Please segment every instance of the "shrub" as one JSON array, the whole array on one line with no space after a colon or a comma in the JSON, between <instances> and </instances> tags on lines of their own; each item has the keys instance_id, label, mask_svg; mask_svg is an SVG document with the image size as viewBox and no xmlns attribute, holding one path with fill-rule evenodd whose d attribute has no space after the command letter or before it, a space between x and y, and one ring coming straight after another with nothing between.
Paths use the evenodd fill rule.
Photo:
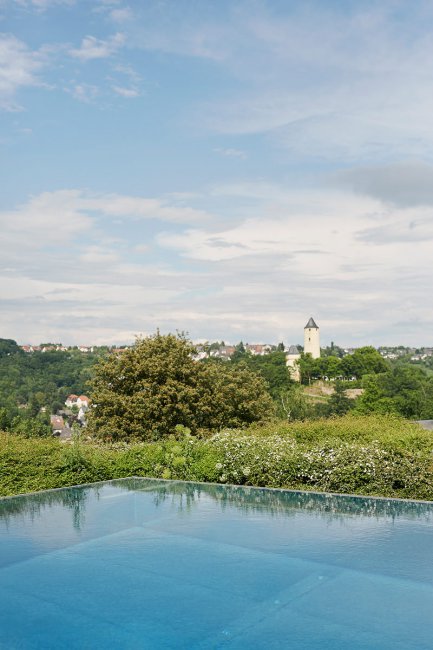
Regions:
<instances>
[{"instance_id":1,"label":"shrub","mask_svg":"<svg viewBox=\"0 0 433 650\"><path fill-rule=\"evenodd\" d=\"M205 439L195 437L184 427L156 442L115 443L75 440L72 444L62 443L55 439L29 439L10 434L0 434L0 494L5 495L130 476L140 476L261 486L433 500L433 434L399 418L387 416L373 416L365 417L350 415L330 420L289 423L280 421L264 426L255 425L247 429L225 430Z\"/></svg>"}]
</instances>

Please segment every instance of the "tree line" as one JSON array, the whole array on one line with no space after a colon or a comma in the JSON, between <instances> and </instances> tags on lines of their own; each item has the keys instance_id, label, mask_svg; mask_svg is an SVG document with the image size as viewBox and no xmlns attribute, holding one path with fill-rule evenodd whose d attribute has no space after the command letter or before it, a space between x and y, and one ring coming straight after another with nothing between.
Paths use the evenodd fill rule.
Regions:
<instances>
[{"instance_id":1,"label":"tree line","mask_svg":"<svg viewBox=\"0 0 433 650\"><path fill-rule=\"evenodd\" d=\"M50 435L49 415L63 409L66 397L71 393L88 395L93 399L88 432L107 439L158 439L174 431L178 425L196 433L212 432L227 427L234 428L274 419L301 420L342 415L350 411L360 414L379 413L398 414L410 419L433 419L433 376L428 370L402 362L389 363L372 347L359 348L354 353L343 357L337 345L322 351L323 356L318 360L302 353L299 361L303 386L293 381L286 363L285 353L281 348L262 356L254 356L240 343L230 361L210 358L194 362L195 347L184 335L157 335L139 340L120 355L104 353L88 354L54 351L25 354L13 340L0 339L0 429L32 436ZM334 392L330 397L314 401L306 395L304 386L324 377L333 380ZM349 399L345 389L354 386L362 388L364 392L356 399Z\"/></svg>"}]
</instances>

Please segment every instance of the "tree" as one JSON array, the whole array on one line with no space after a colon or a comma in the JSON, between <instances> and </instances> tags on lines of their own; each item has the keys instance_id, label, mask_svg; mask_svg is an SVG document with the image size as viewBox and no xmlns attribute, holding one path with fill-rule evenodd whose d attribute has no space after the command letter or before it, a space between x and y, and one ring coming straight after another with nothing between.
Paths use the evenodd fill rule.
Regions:
<instances>
[{"instance_id":1,"label":"tree","mask_svg":"<svg viewBox=\"0 0 433 650\"><path fill-rule=\"evenodd\" d=\"M363 379L364 394L357 400L356 410L361 413L377 412L382 413L397 413L406 418L417 419L429 419L433 417L433 381L419 368L415 368L408 365L398 365L388 372L376 375L366 375Z\"/></svg>"},{"instance_id":2,"label":"tree","mask_svg":"<svg viewBox=\"0 0 433 650\"><path fill-rule=\"evenodd\" d=\"M344 358L344 350L333 342L331 342L331 345L321 349L321 357L325 357L332 356L340 358Z\"/></svg>"},{"instance_id":3,"label":"tree","mask_svg":"<svg viewBox=\"0 0 433 650\"><path fill-rule=\"evenodd\" d=\"M337 381L335 385L335 390L328 401L326 405L326 416L336 415L340 416L345 414L354 407L354 401L347 397L345 391L344 387L341 383Z\"/></svg>"},{"instance_id":4,"label":"tree","mask_svg":"<svg viewBox=\"0 0 433 650\"><path fill-rule=\"evenodd\" d=\"M366 375L363 379L363 387L364 391L362 395L356 399L355 412L365 415L370 413L391 414L397 414L398 410L392 397L387 396L381 384L379 375Z\"/></svg>"},{"instance_id":5,"label":"tree","mask_svg":"<svg viewBox=\"0 0 433 650\"><path fill-rule=\"evenodd\" d=\"M52 435L52 430L45 418L39 416L34 418L29 417L23 416L16 416L11 423L11 432L30 438L37 437L46 437Z\"/></svg>"},{"instance_id":6,"label":"tree","mask_svg":"<svg viewBox=\"0 0 433 650\"><path fill-rule=\"evenodd\" d=\"M262 376L267 383L271 396L278 402L281 391L285 391L293 382L291 378L289 370L286 363L286 356L284 351L274 351L264 355L254 355L247 353L239 356L236 352L231 358L231 362L235 364L241 362L251 370Z\"/></svg>"},{"instance_id":7,"label":"tree","mask_svg":"<svg viewBox=\"0 0 433 650\"><path fill-rule=\"evenodd\" d=\"M193 361L194 346L182 335L157 335L137 340L135 345L120 356L100 361L95 368L91 394L93 405L89 416L88 431L98 436L114 439L157 439L174 432L176 425L183 425L195 433L201 430L215 430L227 426L240 426L246 423L267 419L273 414L273 405L264 380L243 366L234 366L230 364L202 363Z\"/></svg>"},{"instance_id":8,"label":"tree","mask_svg":"<svg viewBox=\"0 0 433 650\"><path fill-rule=\"evenodd\" d=\"M389 365L376 349L370 346L367 346L356 349L353 354L345 356L341 361L341 369L343 374L348 377L354 376L358 379L367 374L377 374L385 372L389 369Z\"/></svg>"},{"instance_id":9,"label":"tree","mask_svg":"<svg viewBox=\"0 0 433 650\"><path fill-rule=\"evenodd\" d=\"M24 353L15 341L11 339L4 339L0 338L0 358L5 356L9 356L15 354L24 354Z\"/></svg>"},{"instance_id":10,"label":"tree","mask_svg":"<svg viewBox=\"0 0 433 650\"><path fill-rule=\"evenodd\" d=\"M312 416L313 412L311 405L307 399L301 386L298 383L294 382L287 390L281 392L279 396L279 404L278 415L290 421L307 419Z\"/></svg>"},{"instance_id":11,"label":"tree","mask_svg":"<svg viewBox=\"0 0 433 650\"><path fill-rule=\"evenodd\" d=\"M6 408L0 408L0 431L7 431L9 428L11 423L10 419L9 414Z\"/></svg>"},{"instance_id":12,"label":"tree","mask_svg":"<svg viewBox=\"0 0 433 650\"><path fill-rule=\"evenodd\" d=\"M326 376L331 379L338 377L341 373L341 358L334 356L330 356L325 360L327 361L326 366Z\"/></svg>"},{"instance_id":13,"label":"tree","mask_svg":"<svg viewBox=\"0 0 433 650\"><path fill-rule=\"evenodd\" d=\"M321 376L320 359L313 359L310 353L302 353L299 362L300 371L302 384L310 384L312 379Z\"/></svg>"},{"instance_id":14,"label":"tree","mask_svg":"<svg viewBox=\"0 0 433 650\"><path fill-rule=\"evenodd\" d=\"M238 427L255 422L268 419L275 414L275 406L268 392L268 386L262 377L258 374L253 372L245 363L235 364L212 362L198 366L200 393L201 391L200 407L196 415L198 428L210 430L218 430L224 427Z\"/></svg>"}]
</instances>

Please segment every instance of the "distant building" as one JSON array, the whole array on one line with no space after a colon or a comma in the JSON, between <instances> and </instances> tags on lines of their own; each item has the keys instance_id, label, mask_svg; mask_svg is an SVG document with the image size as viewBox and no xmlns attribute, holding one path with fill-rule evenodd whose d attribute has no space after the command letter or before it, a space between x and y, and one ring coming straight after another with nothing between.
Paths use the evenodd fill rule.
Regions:
<instances>
[{"instance_id":1,"label":"distant building","mask_svg":"<svg viewBox=\"0 0 433 650\"><path fill-rule=\"evenodd\" d=\"M56 415L52 415L50 419L51 426L53 431L53 435L59 435L64 428L65 424L62 416Z\"/></svg>"},{"instance_id":2,"label":"distant building","mask_svg":"<svg viewBox=\"0 0 433 650\"><path fill-rule=\"evenodd\" d=\"M272 346L268 344L246 344L245 346L245 350L249 352L254 356L263 356L270 353L272 350Z\"/></svg>"},{"instance_id":3,"label":"distant building","mask_svg":"<svg viewBox=\"0 0 433 650\"><path fill-rule=\"evenodd\" d=\"M79 409L80 408L84 407L84 409L88 408L89 404L90 404L90 400L87 396L83 395L78 396L74 394L70 394L67 398L65 402L65 405L70 408L76 405Z\"/></svg>"},{"instance_id":4,"label":"distant building","mask_svg":"<svg viewBox=\"0 0 433 650\"><path fill-rule=\"evenodd\" d=\"M320 358L320 343L319 328L316 324L313 318L311 317L306 325L304 329L304 354L311 354L312 358L316 359Z\"/></svg>"},{"instance_id":5,"label":"distant building","mask_svg":"<svg viewBox=\"0 0 433 650\"><path fill-rule=\"evenodd\" d=\"M312 358L315 359L320 358L320 347L319 328L311 316L304 329L304 354L311 354ZM286 352L286 364L289 369L292 379L296 381L301 381L300 373L299 362L301 356L296 345L291 345Z\"/></svg>"},{"instance_id":6,"label":"distant building","mask_svg":"<svg viewBox=\"0 0 433 650\"><path fill-rule=\"evenodd\" d=\"M220 346L219 349L211 350L210 352L210 356L212 357L226 359L230 359L231 356L235 353L236 349L234 346Z\"/></svg>"},{"instance_id":7,"label":"distant building","mask_svg":"<svg viewBox=\"0 0 433 650\"><path fill-rule=\"evenodd\" d=\"M286 353L286 364L289 369L290 374L292 379L299 382L301 378L300 375L300 371L299 364L300 354L296 345L291 345L288 349Z\"/></svg>"},{"instance_id":8,"label":"distant building","mask_svg":"<svg viewBox=\"0 0 433 650\"><path fill-rule=\"evenodd\" d=\"M65 405L70 408L73 406L77 406L78 395L72 394L68 396L65 402Z\"/></svg>"}]
</instances>

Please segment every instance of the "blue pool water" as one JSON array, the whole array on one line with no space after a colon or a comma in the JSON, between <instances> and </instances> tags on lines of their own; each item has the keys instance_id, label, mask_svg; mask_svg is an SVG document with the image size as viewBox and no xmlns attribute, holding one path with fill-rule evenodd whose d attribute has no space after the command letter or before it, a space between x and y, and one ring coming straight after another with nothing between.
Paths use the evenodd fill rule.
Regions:
<instances>
[{"instance_id":1,"label":"blue pool water","mask_svg":"<svg viewBox=\"0 0 433 650\"><path fill-rule=\"evenodd\" d=\"M128 649L327 650L431 650L433 646L433 504L141 479L129 479L0 500L0 649Z\"/></svg>"}]
</instances>

